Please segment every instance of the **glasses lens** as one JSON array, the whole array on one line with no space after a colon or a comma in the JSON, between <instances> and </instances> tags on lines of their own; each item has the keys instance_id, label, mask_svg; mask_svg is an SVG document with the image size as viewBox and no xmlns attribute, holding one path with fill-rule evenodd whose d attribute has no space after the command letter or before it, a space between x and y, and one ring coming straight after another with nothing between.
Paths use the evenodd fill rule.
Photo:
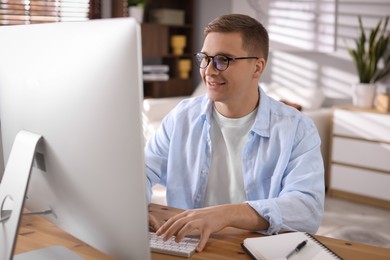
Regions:
<instances>
[{"instance_id":1,"label":"glasses lens","mask_svg":"<svg viewBox=\"0 0 390 260\"><path fill-rule=\"evenodd\" d=\"M213 62L214 66L216 69L221 71L226 70L229 64L229 59L225 56L220 55L217 55L213 58Z\"/></svg>"},{"instance_id":2,"label":"glasses lens","mask_svg":"<svg viewBox=\"0 0 390 260\"><path fill-rule=\"evenodd\" d=\"M197 53L195 56L195 60L198 66L203 69L204 68L206 68L209 62L209 59L207 55L202 53Z\"/></svg>"}]
</instances>

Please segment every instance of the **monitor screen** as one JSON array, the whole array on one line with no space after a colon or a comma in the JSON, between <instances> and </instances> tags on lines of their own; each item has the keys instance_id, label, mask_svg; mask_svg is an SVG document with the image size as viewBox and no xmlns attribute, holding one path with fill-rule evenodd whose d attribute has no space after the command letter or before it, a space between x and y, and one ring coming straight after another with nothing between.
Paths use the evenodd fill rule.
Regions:
<instances>
[{"instance_id":1,"label":"monitor screen","mask_svg":"<svg viewBox=\"0 0 390 260\"><path fill-rule=\"evenodd\" d=\"M141 105L143 97L142 84L142 60L140 25L131 18L119 18L84 22L13 26L0 27L0 55L1 125L4 154L4 162L7 162L16 135L23 130L42 135L42 140L38 145L35 158L40 160L32 168L25 207L33 212L52 209L53 213L46 216L54 224L90 245L118 259L149 259L146 187L145 185Z\"/></svg>"}]
</instances>

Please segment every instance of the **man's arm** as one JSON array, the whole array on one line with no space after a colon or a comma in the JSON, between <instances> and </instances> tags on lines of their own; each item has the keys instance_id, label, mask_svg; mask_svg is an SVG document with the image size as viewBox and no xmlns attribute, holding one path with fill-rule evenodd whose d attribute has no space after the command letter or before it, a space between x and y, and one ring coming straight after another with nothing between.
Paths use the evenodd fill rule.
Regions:
<instances>
[{"instance_id":1,"label":"man's arm","mask_svg":"<svg viewBox=\"0 0 390 260\"><path fill-rule=\"evenodd\" d=\"M228 204L209 207L198 209L187 210L171 218L156 231L157 235L163 235L165 240L167 240L175 234L177 243L187 235L195 231L200 232L200 242L197 248L198 253L203 250L211 234L219 231L226 227L232 227L249 230L264 230L268 228L268 222L257 213L251 206L246 203L240 204Z\"/></svg>"}]
</instances>

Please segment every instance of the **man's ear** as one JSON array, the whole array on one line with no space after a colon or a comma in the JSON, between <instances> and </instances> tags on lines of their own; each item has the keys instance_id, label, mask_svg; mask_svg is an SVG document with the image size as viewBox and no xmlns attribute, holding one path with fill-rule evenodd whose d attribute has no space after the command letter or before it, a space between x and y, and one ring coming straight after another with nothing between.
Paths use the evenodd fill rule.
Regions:
<instances>
[{"instance_id":1,"label":"man's ear","mask_svg":"<svg viewBox=\"0 0 390 260\"><path fill-rule=\"evenodd\" d=\"M266 64L265 59L263 58L259 58L256 63L254 75L255 78L260 78L260 77L262 74L265 68Z\"/></svg>"}]
</instances>

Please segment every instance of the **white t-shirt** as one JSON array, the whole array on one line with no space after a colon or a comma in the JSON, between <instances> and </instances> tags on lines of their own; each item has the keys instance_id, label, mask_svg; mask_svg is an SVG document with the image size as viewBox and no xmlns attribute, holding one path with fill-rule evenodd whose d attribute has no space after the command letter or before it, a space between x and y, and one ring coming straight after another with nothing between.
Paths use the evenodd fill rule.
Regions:
<instances>
[{"instance_id":1,"label":"white t-shirt","mask_svg":"<svg viewBox=\"0 0 390 260\"><path fill-rule=\"evenodd\" d=\"M248 140L248 133L252 126L255 120L257 109L242 118L227 118L222 115L214 108L211 130L212 150L211 164L206 193L205 206L209 206L234 203L241 203L246 201L246 195L244 190L242 170L242 155L244 146Z\"/></svg>"}]
</instances>

